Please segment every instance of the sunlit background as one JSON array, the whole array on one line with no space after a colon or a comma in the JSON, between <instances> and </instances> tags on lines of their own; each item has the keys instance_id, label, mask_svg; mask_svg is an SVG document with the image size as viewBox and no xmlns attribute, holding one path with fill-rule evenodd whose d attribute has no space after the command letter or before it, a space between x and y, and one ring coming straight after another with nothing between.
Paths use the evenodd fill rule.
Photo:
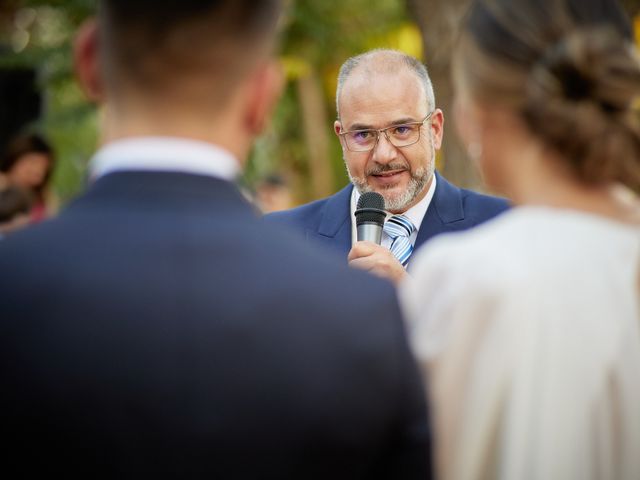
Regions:
<instances>
[{"instance_id":1,"label":"sunlit background","mask_svg":"<svg viewBox=\"0 0 640 480\"><path fill-rule=\"evenodd\" d=\"M270 126L256 144L243 179L247 191L254 191L266 179L276 178L290 190L292 205L329 195L347 183L339 142L333 133L336 78L341 63L349 56L377 47L395 48L416 56L427 63L435 86L438 106L446 112L445 146L438 157L438 166L450 180L461 185L480 188L478 180L455 137L450 110L452 91L449 80L449 59L456 31L468 0L289 0L283 21L279 56L287 76L287 84ZM86 0L45 1L35 0L1 0L0 5L0 142L3 147L12 135L25 128L45 134L53 144L57 158L52 187L64 204L84 188L88 161L97 144L97 114L95 108L86 102L74 81L70 48L77 26L94 11L96 1ZM633 16L638 10L640 0L623 2ZM640 21L635 17L636 32L640 31Z\"/></svg>"}]
</instances>

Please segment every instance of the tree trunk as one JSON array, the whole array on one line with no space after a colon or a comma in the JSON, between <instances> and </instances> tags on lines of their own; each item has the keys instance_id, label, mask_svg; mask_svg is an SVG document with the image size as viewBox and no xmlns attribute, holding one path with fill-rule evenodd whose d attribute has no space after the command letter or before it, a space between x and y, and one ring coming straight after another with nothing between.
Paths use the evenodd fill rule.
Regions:
<instances>
[{"instance_id":1,"label":"tree trunk","mask_svg":"<svg viewBox=\"0 0 640 480\"><path fill-rule=\"evenodd\" d=\"M627 12L630 16L634 17L640 13L640 0L622 0L621 3L623 7Z\"/></svg>"},{"instance_id":2,"label":"tree trunk","mask_svg":"<svg viewBox=\"0 0 640 480\"><path fill-rule=\"evenodd\" d=\"M312 190L311 195L307 195L308 199L323 198L333 193L332 176L332 168L329 149L329 140L327 132L328 118L321 86L316 75L312 72L310 74L300 77L297 82L298 92L301 108L305 141L308 149L309 169Z\"/></svg>"},{"instance_id":3,"label":"tree trunk","mask_svg":"<svg viewBox=\"0 0 640 480\"><path fill-rule=\"evenodd\" d=\"M13 21L15 13L18 8L18 0L0 0L0 51L5 54L9 47L11 34L13 30Z\"/></svg>"},{"instance_id":4,"label":"tree trunk","mask_svg":"<svg viewBox=\"0 0 640 480\"><path fill-rule=\"evenodd\" d=\"M466 150L457 136L453 111L453 89L450 72L451 66L451 56L461 21L468 4L468 0L406 0L408 9L421 30L424 44L425 59L434 88L437 106L443 110L445 117L444 139L441 154L440 169L445 177L458 186L477 189L481 188L481 183L477 172L467 157Z\"/></svg>"}]
</instances>

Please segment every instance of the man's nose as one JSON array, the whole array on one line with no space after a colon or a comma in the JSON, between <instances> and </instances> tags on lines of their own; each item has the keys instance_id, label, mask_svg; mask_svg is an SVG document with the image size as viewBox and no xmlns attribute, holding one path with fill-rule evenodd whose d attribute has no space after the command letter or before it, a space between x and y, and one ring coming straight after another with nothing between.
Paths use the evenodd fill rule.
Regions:
<instances>
[{"instance_id":1,"label":"man's nose","mask_svg":"<svg viewBox=\"0 0 640 480\"><path fill-rule=\"evenodd\" d=\"M397 149L389 141L384 133L380 131L377 143L374 148L373 153L372 159L379 163L387 163L395 159L397 155Z\"/></svg>"}]
</instances>

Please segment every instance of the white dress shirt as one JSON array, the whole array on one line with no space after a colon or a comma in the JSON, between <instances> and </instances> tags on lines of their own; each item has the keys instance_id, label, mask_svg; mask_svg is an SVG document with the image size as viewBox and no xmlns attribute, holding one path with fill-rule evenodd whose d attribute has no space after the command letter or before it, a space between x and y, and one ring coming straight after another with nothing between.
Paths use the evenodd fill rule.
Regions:
<instances>
[{"instance_id":1,"label":"white dress shirt","mask_svg":"<svg viewBox=\"0 0 640 480\"><path fill-rule=\"evenodd\" d=\"M202 141L176 137L130 137L110 142L99 149L90 162L90 177L92 181L106 174L122 171L153 171L186 173L209 176L229 181L234 181L240 170L239 162L230 152L216 145Z\"/></svg>"},{"instance_id":2,"label":"white dress shirt","mask_svg":"<svg viewBox=\"0 0 640 480\"><path fill-rule=\"evenodd\" d=\"M428 192L423 199L415 205L403 213L413 224L417 228L410 237L411 244L415 246L415 242L422 222L427 210L434 195L436 186L436 177L434 174ZM357 227L355 219L355 212L360 194L355 186L352 191L350 208L352 231L352 246L357 240ZM382 236L381 245L387 248L390 248L392 240L383 230ZM394 214L387 213L387 219Z\"/></svg>"}]
</instances>

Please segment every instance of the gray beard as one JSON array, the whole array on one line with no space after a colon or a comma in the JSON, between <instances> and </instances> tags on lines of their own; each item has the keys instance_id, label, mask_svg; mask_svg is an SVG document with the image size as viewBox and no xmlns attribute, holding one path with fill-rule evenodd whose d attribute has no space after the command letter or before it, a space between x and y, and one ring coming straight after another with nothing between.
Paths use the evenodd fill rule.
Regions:
<instances>
[{"instance_id":1,"label":"gray beard","mask_svg":"<svg viewBox=\"0 0 640 480\"><path fill-rule=\"evenodd\" d=\"M435 149L431 141L431 168L421 167L414 172L410 172L411 177L406 189L398 194L393 195L385 189L378 191L383 197L385 201L385 208L392 213L404 213L408 208L423 191L426 187L434 172L435 156ZM360 194L375 190L366 182L366 177L373 173L380 173L384 172L385 168L378 169L374 172L366 172L364 178L357 178L352 176L347 165L347 172L350 180ZM395 165L389 164L386 170L396 169Z\"/></svg>"},{"instance_id":2,"label":"gray beard","mask_svg":"<svg viewBox=\"0 0 640 480\"><path fill-rule=\"evenodd\" d=\"M431 176L425 168L420 168L411 174L411 178L408 183L407 188L398 194L393 194L385 189L378 191L385 200L385 209L393 213L404 213L408 208L426 187ZM375 191L366 182L349 175L350 180L361 195L366 192Z\"/></svg>"}]
</instances>

